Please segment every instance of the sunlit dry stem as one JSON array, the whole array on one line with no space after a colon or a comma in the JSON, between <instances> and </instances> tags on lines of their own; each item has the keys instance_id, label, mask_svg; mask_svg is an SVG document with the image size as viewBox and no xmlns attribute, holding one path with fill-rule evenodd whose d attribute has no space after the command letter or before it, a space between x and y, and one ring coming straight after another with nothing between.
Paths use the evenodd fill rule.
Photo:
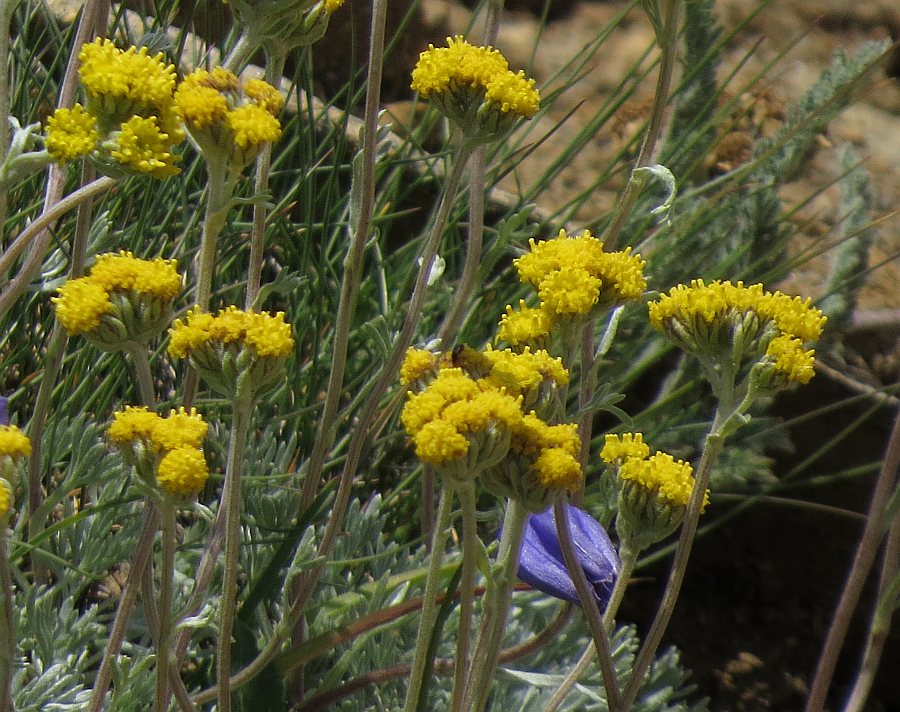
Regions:
<instances>
[{"instance_id":1,"label":"sunlit dry stem","mask_svg":"<svg viewBox=\"0 0 900 712\"><path fill-rule=\"evenodd\" d=\"M433 633L438 611L437 599L441 581L442 565L447 542L454 498L454 491L446 486L441 488L436 525L434 529L427 577L422 599L421 615L417 635L412 666L403 711L408 712L417 711L420 692L425 682L425 675L428 659L429 642Z\"/></svg>"},{"instance_id":2,"label":"sunlit dry stem","mask_svg":"<svg viewBox=\"0 0 900 712\"><path fill-rule=\"evenodd\" d=\"M875 484L866 522L854 559L821 652L805 708L806 712L821 712L824 708L833 673L856 607L869 572L874 562L884 530L884 515L897 481L898 467L900 463L900 410L895 418L882 466Z\"/></svg>"},{"instance_id":3,"label":"sunlit dry stem","mask_svg":"<svg viewBox=\"0 0 900 712\"><path fill-rule=\"evenodd\" d=\"M663 0L665 4L663 19L664 35L658 38L660 42L660 63L653 105L645 134L633 168L637 169L650 164L661 133L673 76L677 61L677 40L680 24L680 12L682 0ZM616 249L624 226L640 194L643 181L634 177L633 171L614 213L612 221L603 236L603 240L608 249Z\"/></svg>"},{"instance_id":4,"label":"sunlit dry stem","mask_svg":"<svg viewBox=\"0 0 900 712\"><path fill-rule=\"evenodd\" d=\"M553 506L557 534L565 563L580 600L584 614L590 628L596 653L599 661L609 712L617 712L621 709L620 694L610 647L609 636L596 599L588 582L583 568L578 560L571 536L565 502L561 497L555 501Z\"/></svg>"}]
</instances>

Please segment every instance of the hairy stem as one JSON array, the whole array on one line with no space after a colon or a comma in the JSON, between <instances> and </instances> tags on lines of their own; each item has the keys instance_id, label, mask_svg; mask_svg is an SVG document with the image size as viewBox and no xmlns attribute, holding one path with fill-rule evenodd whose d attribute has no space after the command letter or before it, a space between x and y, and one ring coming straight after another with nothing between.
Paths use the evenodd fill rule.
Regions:
<instances>
[{"instance_id":1,"label":"hairy stem","mask_svg":"<svg viewBox=\"0 0 900 712\"><path fill-rule=\"evenodd\" d=\"M241 537L240 524L242 509L241 484L241 472L253 405L253 385L247 371L239 376L234 402L231 436L226 464L225 481L221 506L225 508L225 533L224 566L217 649L218 712L231 712L231 637L236 609L237 577L239 566Z\"/></svg>"},{"instance_id":2,"label":"hairy stem","mask_svg":"<svg viewBox=\"0 0 900 712\"><path fill-rule=\"evenodd\" d=\"M513 587L517 576L519 557L527 512L523 505L513 498L507 504L500 544L495 563L491 566L491 574L484 600L478 635L469 668L464 707L469 712L482 712L486 705L500 652L500 647Z\"/></svg>"},{"instance_id":3,"label":"hairy stem","mask_svg":"<svg viewBox=\"0 0 900 712\"><path fill-rule=\"evenodd\" d=\"M681 531L666 587L655 617L634 664L631 675L622 695L622 712L628 712L635 700L643 678L651 663L673 612L685 574L697 528L712 468L724 444L725 438L719 433L720 421L724 422L728 418L720 418L718 413L712 429L706 439L705 446L695 476L695 482L682 524Z\"/></svg>"},{"instance_id":4,"label":"hairy stem","mask_svg":"<svg viewBox=\"0 0 900 712\"><path fill-rule=\"evenodd\" d=\"M472 296L478 274L482 253L484 226L485 160L486 147L482 145L474 149L469 160L469 223L463 271L451 303L438 334L444 348L449 349L449 345L455 338L462 324L466 308Z\"/></svg>"},{"instance_id":5,"label":"hairy stem","mask_svg":"<svg viewBox=\"0 0 900 712\"><path fill-rule=\"evenodd\" d=\"M0 522L0 712L12 712L13 708L12 697L12 681L17 644L14 622L14 601L13 584L7 555L8 541L8 531L6 522Z\"/></svg>"},{"instance_id":6,"label":"hairy stem","mask_svg":"<svg viewBox=\"0 0 900 712\"><path fill-rule=\"evenodd\" d=\"M166 500L161 506L162 559L160 569L160 584L158 602L158 624L157 633L155 707L155 712L167 712L169 706L170 690L169 676L170 672L172 620L171 616L176 539L175 506Z\"/></svg>"},{"instance_id":7,"label":"hairy stem","mask_svg":"<svg viewBox=\"0 0 900 712\"><path fill-rule=\"evenodd\" d=\"M475 486L474 482L465 482L457 487L461 505L463 525L462 548L463 552L462 571L460 586L459 622L457 636L456 664L451 702L451 712L463 712L463 696L468 684L469 649L473 615L478 551L481 546L478 536Z\"/></svg>"},{"instance_id":8,"label":"hairy stem","mask_svg":"<svg viewBox=\"0 0 900 712\"><path fill-rule=\"evenodd\" d=\"M433 632L438 610L437 598L442 576L442 564L448 538L454 493L452 489L445 486L441 490L436 523L432 539L431 554L425 588L423 595L420 620L410 676L404 706L404 712L415 712L418 708L419 696L425 682L430 640Z\"/></svg>"},{"instance_id":9,"label":"hairy stem","mask_svg":"<svg viewBox=\"0 0 900 712\"><path fill-rule=\"evenodd\" d=\"M155 535L158 527L159 515L157 507L148 500L145 504L145 519L131 563L124 591L119 601L112 627L108 637L102 660L93 685L91 697L87 712L101 712L106 694L112 678L111 664L121 650L131 613L146 569L152 553Z\"/></svg>"},{"instance_id":10,"label":"hairy stem","mask_svg":"<svg viewBox=\"0 0 900 712\"><path fill-rule=\"evenodd\" d=\"M555 501L553 506L557 533L564 561L577 592L592 635L594 646L599 660L603 683L606 692L609 712L618 712L620 708L620 694L611 653L608 633L599 609L597 600L587 580L584 570L577 557L571 537L565 501L560 498Z\"/></svg>"},{"instance_id":11,"label":"hairy stem","mask_svg":"<svg viewBox=\"0 0 900 712\"><path fill-rule=\"evenodd\" d=\"M661 132L673 76L677 61L677 40L680 22L680 8L683 0L664 0L665 6L663 19L664 27L664 35L658 38L661 53L658 77L650 119L630 178L603 239L609 249L616 249L623 228L641 192L644 181L634 178L634 170L650 164Z\"/></svg>"},{"instance_id":12,"label":"hairy stem","mask_svg":"<svg viewBox=\"0 0 900 712\"><path fill-rule=\"evenodd\" d=\"M224 160L217 157L206 156L208 181L207 186L207 200L201 238L195 295L195 303L205 310L209 310L212 288L212 281L215 265L217 240L225 224L234 186L234 179L229 176Z\"/></svg>"},{"instance_id":13,"label":"hairy stem","mask_svg":"<svg viewBox=\"0 0 900 712\"><path fill-rule=\"evenodd\" d=\"M245 302L245 309L251 309L260 291L262 266L266 237L266 224L268 209L262 200L257 200L253 207L253 218L248 273L248 281ZM259 198L268 192L273 144L267 141L261 148L256 160L256 171L254 187L254 194ZM282 76L285 63L285 54L281 52L267 54L265 80L280 90Z\"/></svg>"},{"instance_id":14,"label":"hairy stem","mask_svg":"<svg viewBox=\"0 0 900 712\"><path fill-rule=\"evenodd\" d=\"M821 712L824 708L833 673L853 615L864 585L875 559L883 533L885 511L896 485L898 469L900 465L900 411L895 418L882 466L876 481L864 529L850 570L821 652L805 708L806 712Z\"/></svg>"},{"instance_id":15,"label":"hairy stem","mask_svg":"<svg viewBox=\"0 0 900 712\"><path fill-rule=\"evenodd\" d=\"M617 610L623 599L624 593L637 561L637 552L623 545L619 551L621 562L621 567L603 617L603 625L609 635L613 630ZM593 642L588 644L579 659L555 691L545 707L544 712L555 712L559 707L577 683L595 657L596 649Z\"/></svg>"}]
</instances>

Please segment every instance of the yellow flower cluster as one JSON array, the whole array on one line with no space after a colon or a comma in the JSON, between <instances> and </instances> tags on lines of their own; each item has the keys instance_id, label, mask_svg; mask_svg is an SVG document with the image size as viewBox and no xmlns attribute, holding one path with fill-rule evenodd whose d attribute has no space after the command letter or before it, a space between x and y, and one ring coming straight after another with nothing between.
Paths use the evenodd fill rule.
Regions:
<instances>
[{"instance_id":1,"label":"yellow flower cluster","mask_svg":"<svg viewBox=\"0 0 900 712\"><path fill-rule=\"evenodd\" d=\"M408 388L408 398L401 416L401 422L414 443L417 457L423 462L437 467L446 475L460 479L481 476L490 491L508 496L536 497L543 502L547 493L577 488L583 477L578 460L580 441L575 424L550 425L533 411L525 412L524 407L539 388L567 383L568 375L560 360L551 357L544 351L518 353L488 349L481 353L465 347L441 358L424 350L410 349L401 369L401 379Z\"/></svg>"},{"instance_id":2,"label":"yellow flower cluster","mask_svg":"<svg viewBox=\"0 0 900 712\"><path fill-rule=\"evenodd\" d=\"M553 357L545 350L541 349L533 351L527 345L522 352L518 353L510 349L495 350L488 346L483 353L490 370L484 380L495 387L502 388L514 395L522 395L530 403L534 400L531 396L543 385L556 386L566 385L569 380L569 373L564 367L561 359Z\"/></svg>"},{"instance_id":3,"label":"yellow flower cluster","mask_svg":"<svg viewBox=\"0 0 900 712\"><path fill-rule=\"evenodd\" d=\"M125 50L119 50L111 40L98 38L93 42L84 45L79 54L79 77L88 97L88 109L103 122L120 123L135 115L147 118L154 115L166 129L175 129L175 122L172 99L176 83L176 68L165 61L162 52L151 56L146 47L138 48L132 46Z\"/></svg>"},{"instance_id":4,"label":"yellow flower cluster","mask_svg":"<svg viewBox=\"0 0 900 712\"><path fill-rule=\"evenodd\" d=\"M129 406L123 411L116 412L107 432L110 441L122 450L123 454L141 451L152 453L156 472L156 482L165 493L177 496L191 496L201 491L208 477L208 468L202 449L202 442L208 431L208 425L194 408L188 411L183 408L172 410L168 417L164 418L144 407ZM135 454L131 460L136 463L140 458Z\"/></svg>"},{"instance_id":5,"label":"yellow flower cluster","mask_svg":"<svg viewBox=\"0 0 900 712\"><path fill-rule=\"evenodd\" d=\"M626 433L622 435L609 434L605 435L605 443L600 453L601 459L608 464L619 464L629 458L645 459L649 457L649 446L643 442L643 435L639 433Z\"/></svg>"},{"instance_id":6,"label":"yellow flower cluster","mask_svg":"<svg viewBox=\"0 0 900 712\"><path fill-rule=\"evenodd\" d=\"M529 252L514 261L520 280L536 288L540 301L539 307L528 307L523 299L517 308L506 306L506 314L501 317L498 338L516 347L544 344L559 319L575 319L596 315L622 302L640 298L646 286L643 271L645 263L640 255L632 254L630 248L617 252L604 252L603 243L586 230L576 237L569 237L565 230L561 230L556 238L539 242L531 240Z\"/></svg>"},{"instance_id":7,"label":"yellow flower cluster","mask_svg":"<svg viewBox=\"0 0 900 712\"><path fill-rule=\"evenodd\" d=\"M680 284L648 306L651 325L669 334L676 332L678 344L690 350L702 350L710 338L706 335L724 331L728 332L749 315L755 316L757 336L761 336L766 358L772 363L774 369L789 382L807 383L814 374L814 351L805 348L805 344L820 337L826 321L821 311L811 306L810 300L791 297L780 292L766 292L761 284L744 286L742 282L717 281L707 284L702 280L693 280L689 286ZM751 337L748 348L756 342Z\"/></svg>"},{"instance_id":8,"label":"yellow flower cluster","mask_svg":"<svg viewBox=\"0 0 900 712\"><path fill-rule=\"evenodd\" d=\"M242 86L236 75L220 66L212 70L198 69L188 75L176 90L174 100L178 110L193 138L207 155L223 156L233 167L239 170L251 162L263 144L276 141L281 133L281 126L277 117L284 105L283 97L276 88L259 79L251 79Z\"/></svg>"},{"instance_id":9,"label":"yellow flower cluster","mask_svg":"<svg viewBox=\"0 0 900 712\"><path fill-rule=\"evenodd\" d=\"M171 339L168 348L169 354L176 358L187 358L193 350L209 344L244 344L259 358L276 358L288 356L293 350L294 342L289 325L284 321L284 312L278 312L273 316L268 314L241 310L234 306L230 306L213 315L196 307L189 312L185 320L177 320L169 331Z\"/></svg>"},{"instance_id":10,"label":"yellow flower cluster","mask_svg":"<svg viewBox=\"0 0 900 712\"><path fill-rule=\"evenodd\" d=\"M14 460L19 460L31 456L31 446L30 439L16 425L0 425L0 457L8 457Z\"/></svg>"},{"instance_id":11,"label":"yellow flower cluster","mask_svg":"<svg viewBox=\"0 0 900 712\"><path fill-rule=\"evenodd\" d=\"M548 424L532 411L523 418L521 426L514 432L510 448L513 453L530 458L540 486L554 490L574 490L582 483L583 473L578 459L581 443L576 424L567 423L554 425Z\"/></svg>"},{"instance_id":12,"label":"yellow flower cluster","mask_svg":"<svg viewBox=\"0 0 900 712\"><path fill-rule=\"evenodd\" d=\"M481 385L469 376L461 368L445 367L439 370L433 381L420 393L411 393L401 415L401 421L414 443L418 458L429 465L441 466L453 460L465 458L469 453L471 441L489 430L510 429L523 417L518 400L498 389Z\"/></svg>"},{"instance_id":13,"label":"yellow flower cluster","mask_svg":"<svg viewBox=\"0 0 900 712\"><path fill-rule=\"evenodd\" d=\"M493 139L510 127L516 118L531 118L540 108L540 94L534 86L534 80L526 78L522 70L517 73L510 70L507 61L495 48L470 45L460 36L447 38L447 47L436 48L432 45L421 54L412 74L412 87L421 97L433 99L444 113L466 131L467 138Z\"/></svg>"},{"instance_id":14,"label":"yellow flower cluster","mask_svg":"<svg viewBox=\"0 0 900 712\"><path fill-rule=\"evenodd\" d=\"M157 326L160 319L167 319L167 311L181 290L181 278L175 261L162 259L146 260L137 258L130 252L101 254L87 276L69 281L59 288L59 295L53 299L57 318L70 334L88 334L98 329L106 316L118 319L124 330L118 335L135 341L143 339L145 329Z\"/></svg>"},{"instance_id":15,"label":"yellow flower cluster","mask_svg":"<svg viewBox=\"0 0 900 712\"><path fill-rule=\"evenodd\" d=\"M46 133L45 146L52 159L62 164L69 161L89 155L97 146L100 140L100 136L97 130L97 122L94 116L86 111L82 105L77 103L71 108L60 108L46 120L45 129Z\"/></svg>"},{"instance_id":16,"label":"yellow flower cluster","mask_svg":"<svg viewBox=\"0 0 900 712\"><path fill-rule=\"evenodd\" d=\"M669 454L659 451L652 455L641 433L626 433L621 436L607 433L604 446L600 454L601 459L616 470L620 481L634 484L653 497L660 498L669 505L682 508L687 506L695 482L691 465L681 460L676 460ZM708 502L708 491L704 500L704 508Z\"/></svg>"},{"instance_id":17,"label":"yellow flower cluster","mask_svg":"<svg viewBox=\"0 0 900 712\"><path fill-rule=\"evenodd\" d=\"M400 383L404 386L409 386L415 382L420 380L429 375L433 376L436 375L436 368L438 364L438 357L431 352L423 349L409 348L406 353L405 357L400 370Z\"/></svg>"},{"instance_id":18,"label":"yellow flower cluster","mask_svg":"<svg viewBox=\"0 0 900 712\"><path fill-rule=\"evenodd\" d=\"M121 169L139 174L161 177L177 174L177 157L170 149L183 138L173 100L176 80L175 67L165 62L161 53L151 56L146 48L121 50L109 39L99 39L83 46L79 54L79 75L87 96L87 108L77 104L70 109L62 107L47 119L45 144L51 158L62 163L89 155L103 171L114 172Z\"/></svg>"},{"instance_id":19,"label":"yellow flower cluster","mask_svg":"<svg viewBox=\"0 0 900 712\"><path fill-rule=\"evenodd\" d=\"M11 509L13 502L13 495L12 488L5 478L0 477L0 522L4 519Z\"/></svg>"}]
</instances>

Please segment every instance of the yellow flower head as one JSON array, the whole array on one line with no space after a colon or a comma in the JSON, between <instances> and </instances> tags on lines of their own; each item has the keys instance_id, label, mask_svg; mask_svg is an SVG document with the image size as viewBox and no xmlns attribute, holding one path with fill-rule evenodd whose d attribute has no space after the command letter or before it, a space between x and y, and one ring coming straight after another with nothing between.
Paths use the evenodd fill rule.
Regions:
<instances>
[{"instance_id":1,"label":"yellow flower head","mask_svg":"<svg viewBox=\"0 0 900 712\"><path fill-rule=\"evenodd\" d=\"M326 12L330 14L336 11L341 8L344 4L345 0L325 0L324 5Z\"/></svg>"},{"instance_id":2,"label":"yellow flower head","mask_svg":"<svg viewBox=\"0 0 900 712\"><path fill-rule=\"evenodd\" d=\"M182 279L177 270L177 261L159 258L148 260L137 258L129 251L121 251L117 253L107 253L99 255L89 274L90 279L108 292L129 290L145 294L151 294L162 299L173 300L181 293Z\"/></svg>"},{"instance_id":3,"label":"yellow flower head","mask_svg":"<svg viewBox=\"0 0 900 712\"><path fill-rule=\"evenodd\" d=\"M587 270L576 267L570 267L551 272L541 281L538 293L542 301L542 305L552 314L562 316L585 315L598 303L602 281L591 275Z\"/></svg>"},{"instance_id":4,"label":"yellow flower head","mask_svg":"<svg viewBox=\"0 0 900 712\"><path fill-rule=\"evenodd\" d=\"M703 280L693 280L689 286L679 285L649 304L650 323L685 350L702 355L720 353L731 359L732 344L738 333L743 350L742 356L754 362L764 357L774 364L774 370L787 382L807 383L814 374L814 351L805 349L805 343L816 339L821 335L826 319L821 311L811 306L810 301L782 294L765 292L761 284L746 286L741 282L734 284L717 280L707 285Z\"/></svg>"},{"instance_id":5,"label":"yellow flower head","mask_svg":"<svg viewBox=\"0 0 900 712\"><path fill-rule=\"evenodd\" d=\"M572 238L562 229L556 238L539 242L531 239L529 252L513 261L521 280L537 288L542 302L542 308L553 315L573 317L587 314L596 307L605 309L617 303L639 298L646 287L643 271L646 262L638 255L632 254L630 248L617 252L604 252L603 243L586 230Z\"/></svg>"},{"instance_id":6,"label":"yellow flower head","mask_svg":"<svg viewBox=\"0 0 900 712\"><path fill-rule=\"evenodd\" d=\"M405 386L409 385L433 373L437 365L437 357L432 352L423 349L409 348L406 353L403 363L400 370L400 383Z\"/></svg>"},{"instance_id":7,"label":"yellow flower head","mask_svg":"<svg viewBox=\"0 0 900 712\"><path fill-rule=\"evenodd\" d=\"M695 481L691 465L681 460L676 460L668 453L658 452L647 459L628 458L621 464L618 474L621 481L634 483L649 493L653 494L670 504L679 507L687 507ZM704 505L708 502L708 495L706 495Z\"/></svg>"},{"instance_id":8,"label":"yellow flower head","mask_svg":"<svg viewBox=\"0 0 900 712\"><path fill-rule=\"evenodd\" d=\"M162 421L162 417L143 406L127 406L124 411L118 411L114 413L112 422L107 430L107 434L111 442L119 446L137 441L151 442L158 424Z\"/></svg>"},{"instance_id":9,"label":"yellow flower head","mask_svg":"<svg viewBox=\"0 0 900 712\"><path fill-rule=\"evenodd\" d=\"M537 475L540 485L549 489L564 490L572 491L580 485L583 479L583 473L577 458L563 448L552 447L542 450L534 462L533 467Z\"/></svg>"},{"instance_id":10,"label":"yellow flower head","mask_svg":"<svg viewBox=\"0 0 900 712\"><path fill-rule=\"evenodd\" d=\"M496 49L471 45L460 36L447 38L448 47L436 48L431 44L426 52L422 52L412 74L412 88L424 98L431 98L445 114L465 131L467 139L478 142L493 140L509 129L517 118L530 118L539 110L540 97L532 79L527 79L522 72L516 73L509 70L507 61Z\"/></svg>"},{"instance_id":11,"label":"yellow flower head","mask_svg":"<svg viewBox=\"0 0 900 712\"><path fill-rule=\"evenodd\" d=\"M118 125L135 115L147 118L155 115L159 121L166 121L163 117L171 112L176 79L175 67L165 61L161 52L151 56L145 46L139 49L133 46L124 51L117 48L111 40L98 38L94 42L83 45L79 55L80 64L79 75L88 97L88 108L103 124Z\"/></svg>"},{"instance_id":12,"label":"yellow flower head","mask_svg":"<svg viewBox=\"0 0 900 712\"><path fill-rule=\"evenodd\" d=\"M181 279L174 261L160 259L142 260L125 251L100 255L87 277L68 281L59 290L59 296L54 298L57 318L69 334L82 334L100 348L112 352L126 348L131 344L143 344L159 334L170 321L172 303L181 291Z\"/></svg>"},{"instance_id":13,"label":"yellow flower head","mask_svg":"<svg viewBox=\"0 0 900 712\"><path fill-rule=\"evenodd\" d=\"M501 318L497 338L498 340L507 342L513 346L541 345L546 341L553 326L553 317L548 311L540 307L536 308L526 306L525 301L520 300L518 309L514 309L510 304L506 308L506 312Z\"/></svg>"},{"instance_id":14,"label":"yellow flower head","mask_svg":"<svg viewBox=\"0 0 900 712\"><path fill-rule=\"evenodd\" d=\"M208 425L194 407L187 411L183 407L172 411L168 417L159 419L156 423L152 435L152 440L155 446L163 450L174 450L182 448L199 448L208 432Z\"/></svg>"},{"instance_id":15,"label":"yellow flower head","mask_svg":"<svg viewBox=\"0 0 900 712\"><path fill-rule=\"evenodd\" d=\"M23 459L30 456L32 451L30 440L16 425L0 425L0 457L8 457L15 461Z\"/></svg>"},{"instance_id":16,"label":"yellow flower head","mask_svg":"<svg viewBox=\"0 0 900 712\"><path fill-rule=\"evenodd\" d=\"M59 108L45 121L45 146L51 158L60 163L64 163L71 160L89 155L97 146L100 139L97 129L96 119L79 104L75 104L71 109L65 108Z\"/></svg>"},{"instance_id":17,"label":"yellow flower head","mask_svg":"<svg viewBox=\"0 0 900 712\"><path fill-rule=\"evenodd\" d=\"M536 81L525 77L524 73L521 69L517 74L510 71L499 72L492 77L486 86L485 99L488 103L499 108L501 112L506 113L510 112L529 119L536 114L540 107L540 94L534 87Z\"/></svg>"},{"instance_id":18,"label":"yellow flower head","mask_svg":"<svg viewBox=\"0 0 900 712\"><path fill-rule=\"evenodd\" d=\"M226 120L234 135L234 142L242 149L258 149L262 144L276 141L281 135L280 121L262 106L256 103L237 107L227 115Z\"/></svg>"},{"instance_id":19,"label":"yellow flower head","mask_svg":"<svg viewBox=\"0 0 900 712\"><path fill-rule=\"evenodd\" d=\"M768 345L766 353L767 357L772 360L775 371L789 382L804 384L808 383L814 375L815 353L812 349L808 350L804 349L803 343L800 339L784 334L773 339Z\"/></svg>"},{"instance_id":20,"label":"yellow flower head","mask_svg":"<svg viewBox=\"0 0 900 712\"><path fill-rule=\"evenodd\" d=\"M425 424L414 437L416 456L424 463L436 466L465 457L469 449L469 440L463 435L449 422L440 419Z\"/></svg>"},{"instance_id":21,"label":"yellow flower head","mask_svg":"<svg viewBox=\"0 0 900 712\"><path fill-rule=\"evenodd\" d=\"M147 118L135 115L121 124L121 129L110 136L110 155L123 166L139 173L161 178L178 174L180 170L174 164L181 158L170 151L173 145L183 138L180 134L171 134L162 130L155 115Z\"/></svg>"},{"instance_id":22,"label":"yellow flower head","mask_svg":"<svg viewBox=\"0 0 900 712\"><path fill-rule=\"evenodd\" d=\"M645 459L649 457L649 447L643 441L642 433L625 433L620 436L613 434L606 434L604 446L600 453L601 459L608 464L612 464L618 461L624 461L630 458Z\"/></svg>"},{"instance_id":23,"label":"yellow flower head","mask_svg":"<svg viewBox=\"0 0 900 712\"><path fill-rule=\"evenodd\" d=\"M157 474L157 481L159 485L166 493L177 496L191 496L197 494L203 489L209 474L206 460L201 449L185 446L168 451L159 462Z\"/></svg>"},{"instance_id":24,"label":"yellow flower head","mask_svg":"<svg viewBox=\"0 0 900 712\"><path fill-rule=\"evenodd\" d=\"M233 168L241 169L253 160L262 144L276 141L281 135L281 126L277 117L284 105L283 97L275 87L259 79L251 79L242 88L237 76L220 67L212 70L199 69L186 76L175 92L174 100L179 114L198 145L207 154L224 156Z\"/></svg>"},{"instance_id":25,"label":"yellow flower head","mask_svg":"<svg viewBox=\"0 0 900 712\"><path fill-rule=\"evenodd\" d=\"M474 89L485 89L490 81L499 73L508 71L508 62L497 49L471 45L461 36L447 38L448 47L436 48L430 44L427 51L421 53L418 61L413 71L411 88L419 93L422 98L429 98L432 94L446 92L456 87L468 87Z\"/></svg>"},{"instance_id":26,"label":"yellow flower head","mask_svg":"<svg viewBox=\"0 0 900 712\"><path fill-rule=\"evenodd\" d=\"M272 85L260 79L250 79L244 85L244 94L269 113L274 116L281 112L284 106L284 98L280 92Z\"/></svg>"},{"instance_id":27,"label":"yellow flower head","mask_svg":"<svg viewBox=\"0 0 900 712\"><path fill-rule=\"evenodd\" d=\"M505 389L510 393L516 395L524 394L544 384L560 386L567 384L569 379L568 371L564 368L561 359L553 357L545 350L540 349L533 352L527 346L520 354L509 349L501 350L488 349L483 353L492 367L485 381L495 387Z\"/></svg>"},{"instance_id":28,"label":"yellow flower head","mask_svg":"<svg viewBox=\"0 0 900 712\"><path fill-rule=\"evenodd\" d=\"M57 318L69 334L75 335L93 331L100 325L101 317L112 311L113 307L108 293L103 286L97 283L88 277L68 281L59 288L59 296L53 298Z\"/></svg>"},{"instance_id":29,"label":"yellow flower head","mask_svg":"<svg viewBox=\"0 0 900 712\"><path fill-rule=\"evenodd\" d=\"M10 510L14 500L12 488L5 478L0 477L0 520L4 519Z\"/></svg>"},{"instance_id":30,"label":"yellow flower head","mask_svg":"<svg viewBox=\"0 0 900 712\"><path fill-rule=\"evenodd\" d=\"M185 320L177 320L169 331L171 339L168 349L169 354L176 358L186 358L191 351L209 343L225 344L243 342L257 357L286 357L293 351L294 343L289 326L284 320L284 312L279 312L274 315L240 310L232 305L212 316L196 307L188 314Z\"/></svg>"}]
</instances>

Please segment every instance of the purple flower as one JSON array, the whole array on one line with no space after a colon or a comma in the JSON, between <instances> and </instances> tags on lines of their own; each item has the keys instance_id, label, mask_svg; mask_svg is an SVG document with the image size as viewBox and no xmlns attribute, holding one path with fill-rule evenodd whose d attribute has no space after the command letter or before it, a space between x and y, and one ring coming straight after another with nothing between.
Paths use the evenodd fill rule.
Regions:
<instances>
[{"instance_id":1,"label":"purple flower","mask_svg":"<svg viewBox=\"0 0 900 712\"><path fill-rule=\"evenodd\" d=\"M9 425L8 408L8 400L6 397L0 396L0 425Z\"/></svg>"},{"instance_id":2,"label":"purple flower","mask_svg":"<svg viewBox=\"0 0 900 712\"><path fill-rule=\"evenodd\" d=\"M563 600L578 604L580 599L565 564L557 535L554 511L552 507L542 513L530 515L526 523L520 556L518 575L521 580L536 589ZM609 537L602 525L581 509L566 504L570 532L577 557L596 596L601 610L606 606L620 569L619 558Z\"/></svg>"}]
</instances>

